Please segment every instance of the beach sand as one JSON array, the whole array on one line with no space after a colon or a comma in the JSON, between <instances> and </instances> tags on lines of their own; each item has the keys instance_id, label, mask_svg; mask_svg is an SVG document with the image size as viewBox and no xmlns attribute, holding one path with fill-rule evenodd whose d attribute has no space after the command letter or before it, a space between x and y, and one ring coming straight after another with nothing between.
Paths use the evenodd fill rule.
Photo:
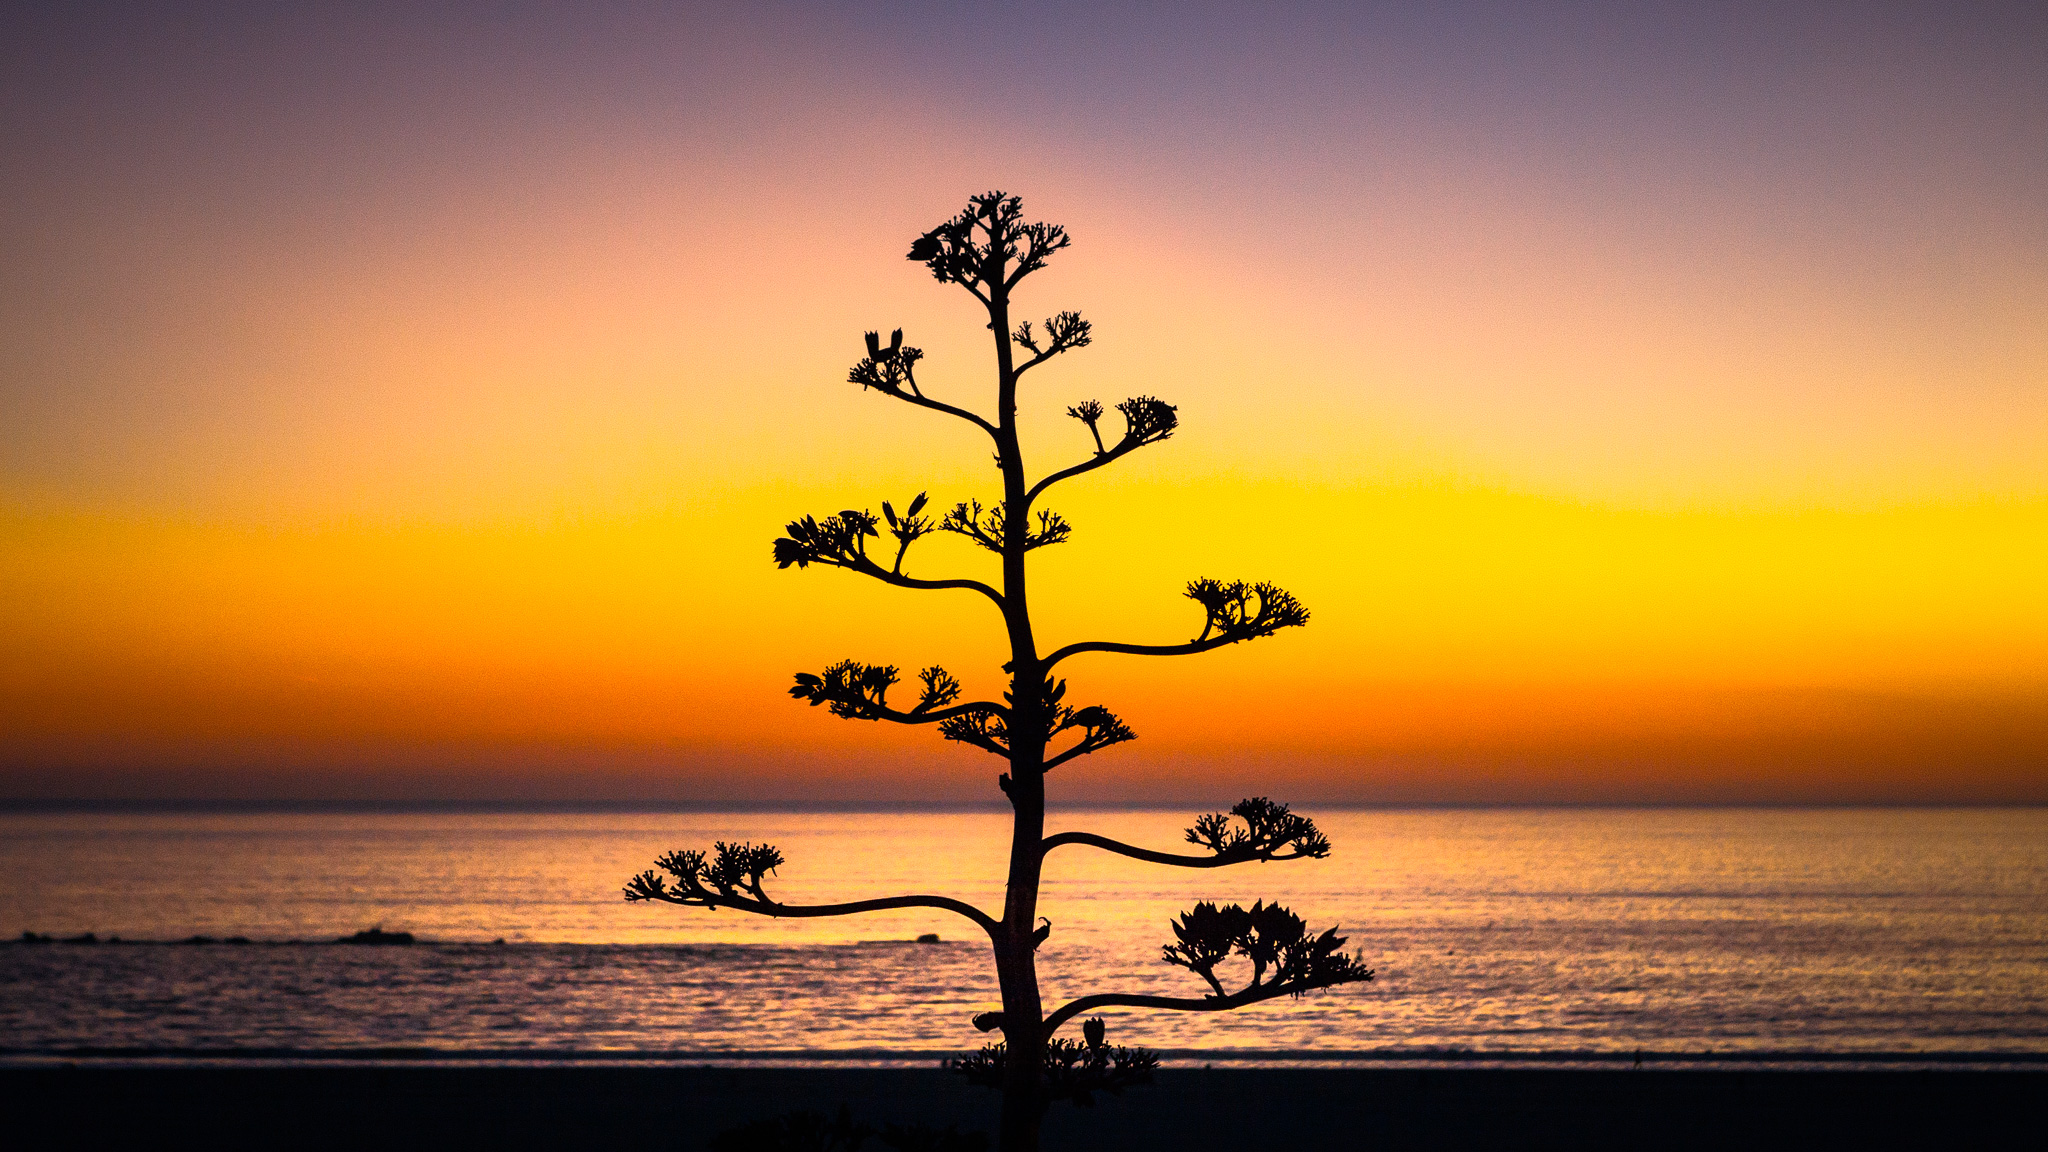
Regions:
<instances>
[{"instance_id":1,"label":"beach sand","mask_svg":"<svg viewBox=\"0 0 2048 1152\"><path fill-rule=\"evenodd\" d=\"M1153 1084L1087 1108L1055 1105L1044 1126L1046 1149L1579 1148L1850 1148L1991 1146L2008 1132L2032 1133L2012 1146L2032 1146L2041 1101L2048 1100L2048 1071L1782 1071L1474 1069L1268 1070L1169 1068ZM845 1102L866 1122L917 1121L993 1132L995 1097L938 1070L616 1067L458 1067L393 1064L373 1067L168 1067L46 1066L0 1070L6 1127L12 1147L407 1148L695 1149L736 1124L801 1108L832 1111Z\"/></svg>"}]
</instances>

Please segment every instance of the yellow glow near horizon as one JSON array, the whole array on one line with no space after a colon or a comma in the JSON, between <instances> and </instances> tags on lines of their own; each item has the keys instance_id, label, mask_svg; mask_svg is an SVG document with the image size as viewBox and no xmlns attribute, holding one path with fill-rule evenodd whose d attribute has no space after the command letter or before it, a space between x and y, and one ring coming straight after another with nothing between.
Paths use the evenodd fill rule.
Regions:
<instances>
[{"instance_id":1,"label":"yellow glow near horizon","mask_svg":"<svg viewBox=\"0 0 2048 1152\"><path fill-rule=\"evenodd\" d=\"M1596 779L1618 760L1690 758L1683 772L1707 781L1776 754L1786 781L1814 771L1857 795L1889 722L1915 731L1875 760L1990 758L2025 764L2039 746L2048 673L2048 612L2032 578L2048 560L2048 505L1987 505L1845 514L1616 511L1479 490L1315 490L1234 480L1110 485L1063 504L1082 536L1038 566L1037 624L1047 646L1084 635L1174 640L1194 626L1178 585L1188 573L1271 577L1296 590L1316 615L1309 629L1199 661L1078 659L1064 668L1078 697L1113 704L1145 739L1088 774L1160 785L1162 770L1208 777L1246 755L1302 754L1323 767L1304 787L1353 798L1412 795L1413 762L1579 759ZM764 753L865 755L877 783L903 786L948 763L946 794L971 794L978 754L939 751L877 726L839 723L784 698L789 673L849 656L914 667L944 662L984 696L1000 691L994 614L970 596L918 597L831 572L773 572L765 556L776 492L730 494L710 513L520 527L350 526L267 528L54 517L12 519L6 626L16 642L4 720L22 746L87 749L116 762L162 752L290 761L368 749L387 760L469 743L520 769L557 760L669 763L690 779ZM953 571L979 562L951 540L921 544L914 571ZM1116 795L1097 777L1073 781L1085 796ZM1813 765L1831 746L1851 764ZM2010 784L2011 766L1976 768Z\"/></svg>"}]
</instances>

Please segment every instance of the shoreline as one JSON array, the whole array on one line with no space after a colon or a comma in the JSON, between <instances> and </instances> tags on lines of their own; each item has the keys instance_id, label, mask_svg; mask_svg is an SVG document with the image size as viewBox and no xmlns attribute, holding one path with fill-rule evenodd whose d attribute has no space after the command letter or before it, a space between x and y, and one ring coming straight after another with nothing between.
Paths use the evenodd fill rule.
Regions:
<instances>
[{"instance_id":1,"label":"shoreline","mask_svg":"<svg viewBox=\"0 0 2048 1152\"><path fill-rule=\"evenodd\" d=\"M610 1067L814 1070L844 1068L939 1071L947 1061L970 1055L970 1050L737 1050L437 1049L418 1045L330 1049L262 1048L176 1048L79 1046L45 1050L0 1048L0 1070L78 1066L93 1068L603 1068ZM1589 1050L1496 1052L1443 1049L1323 1051L1309 1050L1157 1049L1167 1069L1233 1071L1256 1070L1489 1070L1772 1072L1834 1071L1880 1073L1931 1070L2048 1072L2048 1051L1927 1051L1855 1052L1804 1050L1758 1051Z\"/></svg>"},{"instance_id":2,"label":"shoreline","mask_svg":"<svg viewBox=\"0 0 2048 1152\"><path fill-rule=\"evenodd\" d=\"M1987 1146L1999 1132L2030 1130L2048 1086L2048 1068L2003 1071L1923 1070L1479 1069L1168 1069L1155 1082L1085 1108L1058 1104L1046 1116L1046 1147L1075 1150L1204 1147L1254 1151L1320 1144L1332 1148L1555 1147L1800 1147ZM373 1066L53 1067L0 1069L11 1131L58 1147L203 1141L214 1147L705 1147L714 1135L745 1123L800 1110L834 1113L843 1103L864 1123L914 1122L992 1132L997 1098L937 1069L604 1067L458 1067L389 1063Z\"/></svg>"}]
</instances>

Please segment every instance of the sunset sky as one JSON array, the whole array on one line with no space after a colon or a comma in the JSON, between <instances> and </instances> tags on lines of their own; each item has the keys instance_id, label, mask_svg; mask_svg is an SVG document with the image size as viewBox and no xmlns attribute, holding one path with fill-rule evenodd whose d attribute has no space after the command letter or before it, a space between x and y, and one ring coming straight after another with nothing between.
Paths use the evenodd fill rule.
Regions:
<instances>
[{"instance_id":1,"label":"sunset sky","mask_svg":"<svg viewBox=\"0 0 2048 1152\"><path fill-rule=\"evenodd\" d=\"M1190 576L1276 580L1315 614L1308 628L1200 658L1072 660L1073 700L1112 705L1141 738L1054 773L1054 802L1218 803L1256 792L1307 803L2048 801L2048 8L2019 5L1706 5L1123 6L972 3L914 5L415 5L5 8L0 27L0 798L608 800L690 804L997 801L994 758L917 732L838 720L787 698L789 675L845 659L953 669L977 695L1000 692L1000 622L971 594L898 592L844 573L774 569L768 544L795 515L995 495L998 480L973 430L844 383L865 329L904 326L931 392L991 411L992 365L979 307L902 257L911 239L990 187L1071 230L1075 245L1024 287L1021 315L1081 310L1097 342L1035 372L1024 388L1028 467L1039 474L1083 459L1091 445L1065 406L1151 393L1180 406L1175 437L1055 492L1076 539L1033 555L1040 640L1184 641L1201 623L1179 589ZM918 575L994 574L989 556L942 537L912 551Z\"/></svg>"}]
</instances>

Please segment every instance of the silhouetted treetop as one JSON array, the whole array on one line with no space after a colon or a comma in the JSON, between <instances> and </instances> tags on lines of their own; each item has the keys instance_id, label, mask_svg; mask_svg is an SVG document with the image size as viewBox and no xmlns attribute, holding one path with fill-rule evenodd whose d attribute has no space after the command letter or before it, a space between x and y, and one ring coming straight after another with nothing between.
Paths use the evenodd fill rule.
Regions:
<instances>
[{"instance_id":1,"label":"silhouetted treetop","mask_svg":"<svg viewBox=\"0 0 2048 1152\"><path fill-rule=\"evenodd\" d=\"M917 238L906 258L923 263L941 283L959 283L984 301L1002 297L1024 277L1043 267L1051 255L1069 245L1068 235L1061 226L1022 220L1021 198L993 191L970 197L967 209Z\"/></svg>"}]
</instances>

